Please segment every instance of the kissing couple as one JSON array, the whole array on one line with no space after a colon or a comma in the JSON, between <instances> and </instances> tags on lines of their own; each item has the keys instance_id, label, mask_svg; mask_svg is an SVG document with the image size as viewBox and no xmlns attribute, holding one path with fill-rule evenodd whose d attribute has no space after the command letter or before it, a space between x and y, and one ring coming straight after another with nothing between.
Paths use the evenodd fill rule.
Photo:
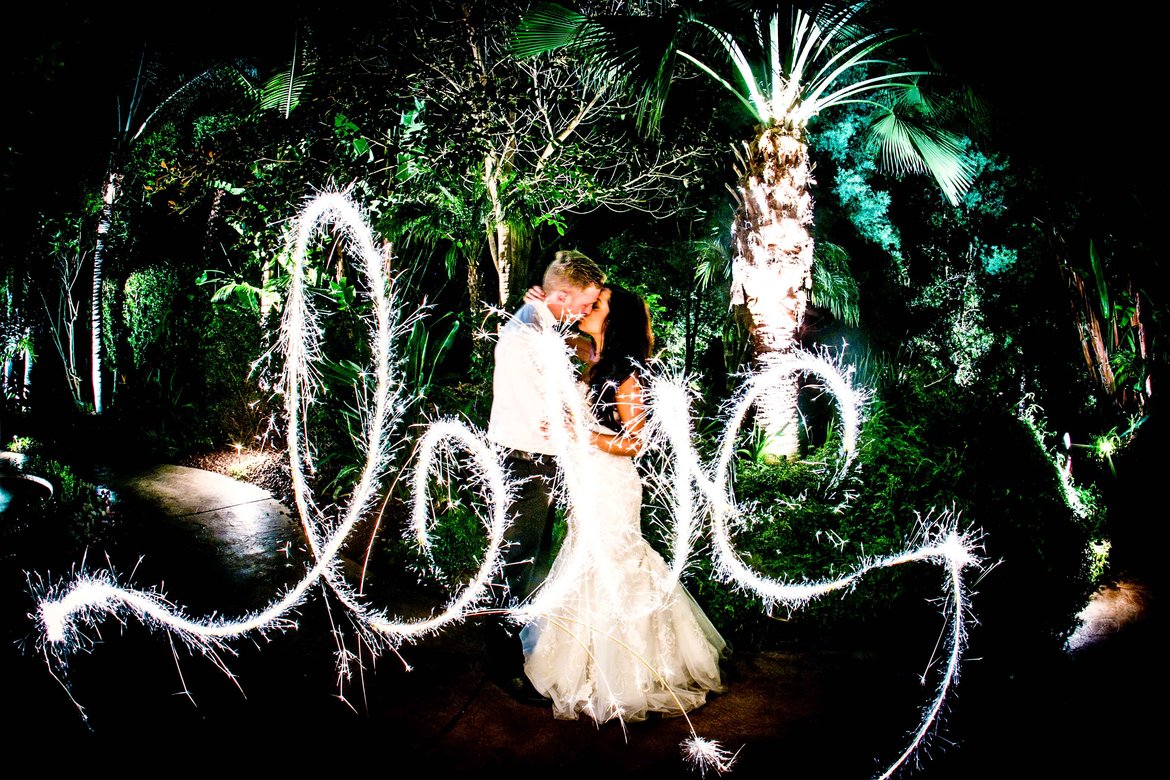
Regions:
<instances>
[{"instance_id":1,"label":"kissing couple","mask_svg":"<svg viewBox=\"0 0 1170 780\"><path fill-rule=\"evenodd\" d=\"M487 437L504 451L506 469L517 487L508 510L509 524L504 535L504 562L495 605L502 613L489 624L488 660L493 678L515 698L530 703L550 704L556 719L576 719L582 712L599 723L615 718L638 722L654 712L677 716L704 704L708 693L723 691L720 663L727 653L727 643L641 533L642 484L634 459L642 450L646 412L644 398L654 341L648 305L637 294L606 282L606 275L591 258L577 251L559 251L545 271L541 285L530 289L523 305L501 328L495 350L492 408ZM570 448L554 446L574 432L551 430L567 421L546 419L553 377L575 371L575 387L588 413ZM567 500L567 533L554 561L550 562L558 495L564 493L562 475L570 466L579 477ZM537 344L551 332L566 340L564 352L551 359ZM540 610L518 626L514 608L540 603Z\"/></svg>"}]
</instances>

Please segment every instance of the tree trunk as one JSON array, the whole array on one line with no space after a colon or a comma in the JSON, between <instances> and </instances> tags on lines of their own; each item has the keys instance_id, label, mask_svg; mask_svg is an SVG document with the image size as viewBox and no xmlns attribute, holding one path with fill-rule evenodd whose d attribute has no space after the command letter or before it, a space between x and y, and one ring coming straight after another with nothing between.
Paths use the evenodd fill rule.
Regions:
<instances>
[{"instance_id":1,"label":"tree trunk","mask_svg":"<svg viewBox=\"0 0 1170 780\"><path fill-rule=\"evenodd\" d=\"M498 222L493 225L488 237L492 257L498 276L498 305L506 309L513 295L519 292L519 287L528 284L528 258L530 251L531 237L527 231L508 222Z\"/></svg>"},{"instance_id":2,"label":"tree trunk","mask_svg":"<svg viewBox=\"0 0 1170 780\"><path fill-rule=\"evenodd\" d=\"M206 223L203 241L203 256L208 263L212 262L210 258L215 227L222 201L226 191L221 188L217 188L213 197Z\"/></svg>"},{"instance_id":3,"label":"tree trunk","mask_svg":"<svg viewBox=\"0 0 1170 780\"><path fill-rule=\"evenodd\" d=\"M34 355L31 349L26 348L24 351L24 361L21 394L21 398L23 402L27 403L30 397L32 373L35 359Z\"/></svg>"},{"instance_id":4,"label":"tree trunk","mask_svg":"<svg viewBox=\"0 0 1170 780\"><path fill-rule=\"evenodd\" d=\"M110 173L104 195L104 204L100 212L93 261L93 282L91 302L91 372L95 413L100 415L103 411L102 372L102 338L103 332L102 293L104 255L105 243L112 223L113 207L118 196L122 175L115 171Z\"/></svg>"},{"instance_id":5,"label":"tree trunk","mask_svg":"<svg viewBox=\"0 0 1170 780\"><path fill-rule=\"evenodd\" d=\"M528 285L528 260L531 244L531 230L526 226L519 224L509 212L505 202L506 194L504 190L512 170L512 160L515 153L515 141L510 139L499 154L491 153L484 156L483 180L490 205L490 211L485 220L486 238L498 278L498 306L507 308L512 295L519 292L518 286Z\"/></svg>"},{"instance_id":6,"label":"tree trunk","mask_svg":"<svg viewBox=\"0 0 1170 780\"><path fill-rule=\"evenodd\" d=\"M813 259L811 173L804 130L772 126L763 128L748 148L740 181L740 203L734 220L731 301L746 321L751 337L754 363L761 366L792 351L807 309ZM764 400L757 414L757 423L770 438L764 454L771 458L794 458L800 455L796 377L786 387Z\"/></svg>"},{"instance_id":7,"label":"tree trunk","mask_svg":"<svg viewBox=\"0 0 1170 780\"><path fill-rule=\"evenodd\" d=\"M467 283L469 295L469 307L474 317L479 316L482 300L480 287L481 283L478 263L480 259L474 254L469 254L466 259L467 265Z\"/></svg>"}]
</instances>

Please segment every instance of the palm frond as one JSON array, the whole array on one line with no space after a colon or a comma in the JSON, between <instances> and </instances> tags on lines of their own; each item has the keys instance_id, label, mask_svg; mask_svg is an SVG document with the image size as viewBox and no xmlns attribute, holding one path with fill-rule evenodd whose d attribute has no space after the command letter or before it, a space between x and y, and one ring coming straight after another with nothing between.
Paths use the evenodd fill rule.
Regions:
<instances>
[{"instance_id":1,"label":"palm frond","mask_svg":"<svg viewBox=\"0 0 1170 780\"><path fill-rule=\"evenodd\" d=\"M883 89L895 81L912 74L902 73L889 73L849 82L844 86L826 95L844 74L852 70L864 73L865 69L875 65L890 65L889 61L870 58L869 55L903 36L872 34L861 38L834 53L822 66L816 74L805 82L805 92L802 111L808 117L857 94Z\"/></svg>"},{"instance_id":2,"label":"palm frond","mask_svg":"<svg viewBox=\"0 0 1170 780\"><path fill-rule=\"evenodd\" d=\"M732 275L732 265L729 247L720 239L714 237L706 239L700 239L692 242L691 247L696 254L695 269L695 276L700 290L706 290L714 288L724 288L730 283Z\"/></svg>"},{"instance_id":3,"label":"palm frond","mask_svg":"<svg viewBox=\"0 0 1170 780\"><path fill-rule=\"evenodd\" d=\"M678 55L690 62L711 78L730 92L745 106L749 113L759 121L767 121L770 115L766 107L761 107L757 101L753 101L750 97L745 96L728 81L722 77L707 65L689 53L679 50Z\"/></svg>"},{"instance_id":4,"label":"palm frond","mask_svg":"<svg viewBox=\"0 0 1170 780\"><path fill-rule=\"evenodd\" d=\"M205 70L196 76L184 82L161 101L157 105L141 124L130 140L134 140L141 136L152 119L162 111L183 101L196 93L196 87L216 79L229 70L223 66L213 66Z\"/></svg>"},{"instance_id":5,"label":"palm frond","mask_svg":"<svg viewBox=\"0 0 1170 780\"><path fill-rule=\"evenodd\" d=\"M859 324L860 311L859 302L860 296L858 284L849 267L849 257L846 251L841 247L826 241L818 241L814 246L813 285L810 298L815 306L826 309L839 321L854 327Z\"/></svg>"},{"instance_id":6,"label":"palm frond","mask_svg":"<svg viewBox=\"0 0 1170 780\"><path fill-rule=\"evenodd\" d=\"M510 50L513 56L519 59L524 59L570 47L583 53L600 44L604 46L605 31L603 26L592 21L583 14L553 3L540 3L522 18L512 38Z\"/></svg>"},{"instance_id":7,"label":"palm frond","mask_svg":"<svg viewBox=\"0 0 1170 780\"><path fill-rule=\"evenodd\" d=\"M311 70L301 70L298 74L295 62L288 69L274 74L257 92L259 110L273 110L281 112L286 118L298 106L305 91L311 83L313 75Z\"/></svg>"},{"instance_id":8,"label":"palm frond","mask_svg":"<svg viewBox=\"0 0 1170 780\"><path fill-rule=\"evenodd\" d=\"M947 123L953 126L962 126L974 133L983 133L990 122L991 111L985 100L968 84L957 83L933 71L916 74L909 78L904 88L897 96L898 100L916 109L936 123Z\"/></svg>"},{"instance_id":9,"label":"palm frond","mask_svg":"<svg viewBox=\"0 0 1170 780\"><path fill-rule=\"evenodd\" d=\"M635 119L641 129L654 132L658 127L671 81L676 55L676 42L683 17L680 13L659 17L637 16L587 16L554 3L540 3L522 18L512 38L511 49L513 56L522 59L564 50L578 58L583 79L594 90L622 89L637 97Z\"/></svg>"},{"instance_id":10,"label":"palm frond","mask_svg":"<svg viewBox=\"0 0 1170 780\"><path fill-rule=\"evenodd\" d=\"M964 153L961 138L929 121L930 117L904 100L895 100L875 104L879 106L879 114L869 129L869 142L878 147L883 168L896 174L909 172L928 173L933 176L952 205L956 205L973 181L974 169Z\"/></svg>"},{"instance_id":11,"label":"palm frond","mask_svg":"<svg viewBox=\"0 0 1170 780\"><path fill-rule=\"evenodd\" d=\"M720 77L710 68L694 57L681 52L686 58L728 89L745 104L756 118L761 121L769 121L772 113L762 88L761 81L756 75L746 54L732 35L700 20L694 22L712 35L730 59L747 92L746 96Z\"/></svg>"}]
</instances>

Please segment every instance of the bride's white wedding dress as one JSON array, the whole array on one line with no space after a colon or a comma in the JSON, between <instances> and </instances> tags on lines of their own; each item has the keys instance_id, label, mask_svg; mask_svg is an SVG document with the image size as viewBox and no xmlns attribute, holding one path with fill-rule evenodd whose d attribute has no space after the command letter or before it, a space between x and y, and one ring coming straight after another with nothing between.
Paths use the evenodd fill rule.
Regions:
<instances>
[{"instance_id":1,"label":"bride's white wedding dress","mask_svg":"<svg viewBox=\"0 0 1170 780\"><path fill-rule=\"evenodd\" d=\"M708 691L723 691L719 663L728 646L693 599L672 575L663 558L647 543L641 532L642 485L632 458L612 455L591 446L582 456L583 474L592 487L589 517L570 516L568 534L543 587L561 591L561 596L522 630L526 674L539 692L551 699L555 718L576 719L582 712L600 723L616 717L626 721L643 721L651 711L675 716L705 704Z\"/></svg>"}]
</instances>

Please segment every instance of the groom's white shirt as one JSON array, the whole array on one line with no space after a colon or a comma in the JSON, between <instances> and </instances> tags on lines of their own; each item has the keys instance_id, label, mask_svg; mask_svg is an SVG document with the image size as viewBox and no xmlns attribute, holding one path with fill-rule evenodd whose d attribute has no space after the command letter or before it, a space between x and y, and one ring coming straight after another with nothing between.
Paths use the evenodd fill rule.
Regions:
<instances>
[{"instance_id":1,"label":"groom's white shirt","mask_svg":"<svg viewBox=\"0 0 1170 780\"><path fill-rule=\"evenodd\" d=\"M533 331L542 331L555 328L558 322L543 302L527 303L501 328L494 352L493 399L487 434L490 441L511 449L553 455L553 447L540 427L546 405L544 382L540 381L539 356L534 349L537 340L533 338Z\"/></svg>"}]
</instances>

